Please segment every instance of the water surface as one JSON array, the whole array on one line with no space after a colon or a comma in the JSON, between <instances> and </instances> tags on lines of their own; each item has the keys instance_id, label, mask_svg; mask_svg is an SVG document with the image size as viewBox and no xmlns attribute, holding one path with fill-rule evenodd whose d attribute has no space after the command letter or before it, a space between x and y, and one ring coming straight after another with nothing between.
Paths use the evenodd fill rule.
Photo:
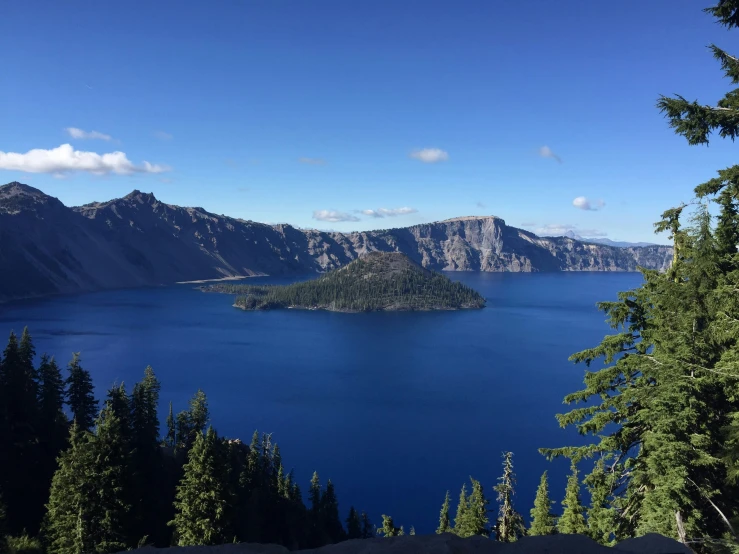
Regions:
<instances>
[{"instance_id":1,"label":"water surface","mask_svg":"<svg viewBox=\"0 0 739 554\"><path fill-rule=\"evenodd\" d=\"M488 299L487 309L453 312L347 314L296 310L249 312L233 309L231 296L201 293L189 285L114 291L18 302L0 306L0 332L29 326L39 353L47 352L66 364L72 352L82 352L82 364L92 372L99 397L114 383L133 384L150 364L162 382L161 415L163 420L170 400L179 411L199 387L208 394L213 424L221 434L248 441L254 429L273 433L288 467L293 467L305 493L314 468L336 485L343 518L351 504L368 512L376 524L383 512L393 516L397 525L415 526L419 533L434 531L445 490L451 490L455 506L461 484L471 475L482 481L489 498L494 499L492 488L501 471L501 451L513 450L518 482L517 506L527 517L541 472L549 468L553 493L559 503L565 486L566 461L550 463L537 453L537 448L582 442L573 430L560 430L553 415L563 411L562 397L581 386L584 368L566 361L571 353L597 344L609 330L594 303L614 299L617 292L639 285L642 276L634 273L579 273L523 274L449 273L450 277L472 286ZM249 283L278 282L269 278L254 278Z\"/></svg>"}]
</instances>

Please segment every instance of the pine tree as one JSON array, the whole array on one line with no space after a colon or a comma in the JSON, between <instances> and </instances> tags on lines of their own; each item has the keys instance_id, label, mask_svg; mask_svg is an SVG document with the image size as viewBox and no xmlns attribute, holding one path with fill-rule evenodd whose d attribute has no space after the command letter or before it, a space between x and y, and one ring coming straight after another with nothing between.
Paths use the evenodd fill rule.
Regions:
<instances>
[{"instance_id":1,"label":"pine tree","mask_svg":"<svg viewBox=\"0 0 739 554\"><path fill-rule=\"evenodd\" d=\"M530 513L531 515L531 523L528 534L532 536L547 535L551 535L556 533L556 517L552 511L553 500L550 500L547 471L542 474L541 480L536 495L533 508Z\"/></svg>"},{"instance_id":2,"label":"pine tree","mask_svg":"<svg viewBox=\"0 0 739 554\"><path fill-rule=\"evenodd\" d=\"M352 539L358 539L362 538L362 533L360 517L358 513L353 506L351 506L349 512L346 522L347 526L347 538L351 540Z\"/></svg>"},{"instance_id":3,"label":"pine tree","mask_svg":"<svg viewBox=\"0 0 739 554\"><path fill-rule=\"evenodd\" d=\"M317 515L320 511L321 501L321 490L320 479L316 470L314 472L311 479L310 486L310 500L311 504L310 509L312 513Z\"/></svg>"},{"instance_id":4,"label":"pine tree","mask_svg":"<svg viewBox=\"0 0 739 554\"><path fill-rule=\"evenodd\" d=\"M163 477L163 462L159 446L160 442L158 410L159 394L161 386L152 369L149 365L145 370L143 380L134 386L130 401L134 482L133 500L135 519L133 532L136 537L150 536L157 544L163 544L168 534L166 525L167 520L162 516L167 512L161 488Z\"/></svg>"},{"instance_id":5,"label":"pine tree","mask_svg":"<svg viewBox=\"0 0 739 554\"><path fill-rule=\"evenodd\" d=\"M89 372L81 367L79 353L74 353L73 357L68 366L69 375L67 381L67 402L72 413L73 418L77 421L78 426L83 430L90 430L94 424L98 409L98 404L94 397L94 389Z\"/></svg>"},{"instance_id":6,"label":"pine tree","mask_svg":"<svg viewBox=\"0 0 739 554\"><path fill-rule=\"evenodd\" d=\"M366 512L362 512L361 517L362 524L362 528L361 539L368 539L374 537L376 533L375 534L374 526L371 522Z\"/></svg>"},{"instance_id":7,"label":"pine tree","mask_svg":"<svg viewBox=\"0 0 739 554\"><path fill-rule=\"evenodd\" d=\"M452 531L450 521L449 515L450 501L450 494L447 490L445 497L440 513L439 525L436 531L437 534L447 533Z\"/></svg>"},{"instance_id":8,"label":"pine tree","mask_svg":"<svg viewBox=\"0 0 739 554\"><path fill-rule=\"evenodd\" d=\"M466 489L466 484L463 484L460 495L457 507L453 532L461 537L467 537L465 522L467 515L466 515L469 510L469 506Z\"/></svg>"},{"instance_id":9,"label":"pine tree","mask_svg":"<svg viewBox=\"0 0 739 554\"><path fill-rule=\"evenodd\" d=\"M70 428L69 447L59 457L59 466L53 477L43 528L48 554L81 554L85 552L94 552L94 546L92 542L91 523L94 517L95 505L89 500L94 491L91 483L92 479L93 452L89 442L89 435L74 422Z\"/></svg>"},{"instance_id":10,"label":"pine tree","mask_svg":"<svg viewBox=\"0 0 739 554\"><path fill-rule=\"evenodd\" d=\"M382 518L383 522L382 527L377 529L377 534L378 534L386 538L400 536L402 532L402 528L395 527L392 517L384 514L383 513Z\"/></svg>"},{"instance_id":11,"label":"pine tree","mask_svg":"<svg viewBox=\"0 0 739 554\"><path fill-rule=\"evenodd\" d=\"M199 389L190 401L190 407L189 411L192 428L192 432L200 434L204 433L210 421L210 415L208 407L207 398L204 392Z\"/></svg>"},{"instance_id":12,"label":"pine tree","mask_svg":"<svg viewBox=\"0 0 739 554\"><path fill-rule=\"evenodd\" d=\"M413 526L411 526L410 530L409 535L414 536L416 535L415 527Z\"/></svg>"},{"instance_id":13,"label":"pine tree","mask_svg":"<svg viewBox=\"0 0 739 554\"><path fill-rule=\"evenodd\" d=\"M503 465L504 471L502 476L498 479L499 483L494 488L498 494L497 499L499 506L499 513L496 525L496 540L503 542L512 542L525 535L525 525L522 517L514 508L513 503L514 489L516 481L512 462L513 452L503 452Z\"/></svg>"},{"instance_id":14,"label":"pine tree","mask_svg":"<svg viewBox=\"0 0 739 554\"><path fill-rule=\"evenodd\" d=\"M222 452L222 444L211 427L205 436L200 433L195 433L195 441L188 454L188 461L184 468L184 475L177 488L174 520L169 523L174 529L178 546L222 544L232 539L231 523L229 516L229 505L228 476L225 470Z\"/></svg>"},{"instance_id":15,"label":"pine tree","mask_svg":"<svg viewBox=\"0 0 739 554\"><path fill-rule=\"evenodd\" d=\"M330 479L327 482L326 488L320 500L320 507L321 515L324 531L331 543L335 543L339 542L345 538L345 533L339 517L338 501L335 492L334 486Z\"/></svg>"},{"instance_id":16,"label":"pine tree","mask_svg":"<svg viewBox=\"0 0 739 554\"><path fill-rule=\"evenodd\" d=\"M611 506L609 497L612 489L611 480L605 470L605 465L602 458L596 464L594 471L585 478L585 483L589 491L591 500L587 515L588 535L594 540L605 545L611 545L615 542L612 537L615 526L615 509Z\"/></svg>"},{"instance_id":17,"label":"pine tree","mask_svg":"<svg viewBox=\"0 0 739 554\"><path fill-rule=\"evenodd\" d=\"M61 453L67 446L67 440L69 433L69 423L64 411L64 382L59 368L54 359L43 354L38 371L38 408L39 417L38 426L39 446L38 467L36 477L40 494L36 501L41 509L48 502L49 492L53 476L57 468L57 459ZM38 517L43 517L41 512Z\"/></svg>"},{"instance_id":18,"label":"pine tree","mask_svg":"<svg viewBox=\"0 0 739 554\"><path fill-rule=\"evenodd\" d=\"M175 419L173 413L172 401L169 404L169 410L166 422L167 428L167 433L165 438L164 445L169 447L174 448L176 444L177 438L176 440Z\"/></svg>"},{"instance_id":19,"label":"pine tree","mask_svg":"<svg viewBox=\"0 0 739 554\"><path fill-rule=\"evenodd\" d=\"M586 534L588 530L585 520L584 513L585 511L581 503L579 474L577 468L573 462L571 469L571 473L568 479L564 500L562 502L563 512L557 523L557 529L558 533L567 534Z\"/></svg>"},{"instance_id":20,"label":"pine tree","mask_svg":"<svg viewBox=\"0 0 739 554\"><path fill-rule=\"evenodd\" d=\"M71 429L68 449L61 455L59 467L53 479L44 527L44 534L47 538L49 554L80 554L84 552L94 552L103 554L122 551L133 544L127 535L126 522L130 505L126 502L130 459L120 421L110 408L106 407L99 416L95 435L88 434L74 422Z\"/></svg>"},{"instance_id":21,"label":"pine tree","mask_svg":"<svg viewBox=\"0 0 739 554\"><path fill-rule=\"evenodd\" d=\"M489 502L485 497L483 488L480 482L470 477L472 485L472 490L470 494L466 499L466 506L464 510L460 522L459 508L455 525L455 532L462 537L469 537L477 535L489 536L490 532L488 526L489 519L487 515ZM460 496L460 503L463 501Z\"/></svg>"},{"instance_id":22,"label":"pine tree","mask_svg":"<svg viewBox=\"0 0 739 554\"><path fill-rule=\"evenodd\" d=\"M11 332L0 369L0 420L0 486L7 504L7 524L10 534L17 536L26 532L37 533L42 515L41 507L45 499L44 483L39 479L41 451L38 432L40 419L37 396L37 373L33 366L34 348L28 329L25 327L19 344L16 335Z\"/></svg>"},{"instance_id":23,"label":"pine tree","mask_svg":"<svg viewBox=\"0 0 739 554\"><path fill-rule=\"evenodd\" d=\"M102 554L120 551L136 544L130 534L130 529L131 465L130 443L123 422L109 405L101 411L96 424L96 434L90 442L93 458L89 480L81 482L83 487L92 485L93 499L91 503L94 510L90 538L94 547L94 551Z\"/></svg>"}]
</instances>

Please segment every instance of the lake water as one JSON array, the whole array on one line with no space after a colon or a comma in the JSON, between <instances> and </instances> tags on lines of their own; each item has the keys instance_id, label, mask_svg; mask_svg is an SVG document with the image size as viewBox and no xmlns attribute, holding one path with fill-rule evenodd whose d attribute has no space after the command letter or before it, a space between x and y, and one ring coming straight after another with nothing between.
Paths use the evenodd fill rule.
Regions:
<instances>
[{"instance_id":1,"label":"lake water","mask_svg":"<svg viewBox=\"0 0 739 554\"><path fill-rule=\"evenodd\" d=\"M615 298L617 292L638 286L642 276L634 273L575 273L529 274L449 273L450 277L472 286L489 300L484 310L451 312L348 314L306 311L243 312L232 307L231 296L201 293L189 285L112 291L0 305L0 333L28 325L39 353L48 352L65 364L75 350L82 353L82 365L92 372L99 398L114 383L132 384L140 378L146 365L151 365L162 382L160 415L163 421L170 400L176 411L184 409L190 396L200 387L208 394L213 424L222 435L249 441L254 429L273 433L287 466L294 468L305 496L313 469L336 484L343 519L352 503L379 524L383 513L393 515L396 525L415 526L420 534L434 531L445 490L451 490L454 510L461 485L472 475L484 484L487 496L494 501L493 486L501 472L501 451L512 450L518 481L517 508L528 517L540 475L548 468L555 500L560 501L565 487L566 461L546 462L536 448L582 442L574 430L560 430L553 415L563 411L562 397L581 387L584 368L567 362L571 353L597 344L609 330L594 303ZM249 283L279 282L268 278L254 278Z\"/></svg>"}]
</instances>

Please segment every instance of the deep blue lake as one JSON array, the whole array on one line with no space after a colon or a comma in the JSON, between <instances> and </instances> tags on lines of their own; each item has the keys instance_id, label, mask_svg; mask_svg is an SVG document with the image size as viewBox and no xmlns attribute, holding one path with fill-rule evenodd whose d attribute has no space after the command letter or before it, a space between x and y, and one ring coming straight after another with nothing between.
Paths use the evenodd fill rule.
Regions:
<instances>
[{"instance_id":1,"label":"deep blue lake","mask_svg":"<svg viewBox=\"0 0 739 554\"><path fill-rule=\"evenodd\" d=\"M472 475L484 484L488 497L494 501L493 485L501 472L501 451L512 450L518 480L517 507L527 518L541 473L548 469L554 498L559 502L564 490L567 461L547 462L536 448L582 442L574 430L561 430L553 416L565 410L563 396L581 387L584 369L567 361L571 353L597 344L609 330L595 302L615 299L616 293L639 285L640 273L568 273L536 274L448 273L451 278L472 286L489 300L484 310L451 312L348 314L291 310L247 313L232 307L232 296L201 293L189 285L123 290L0 304L0 334L29 326L38 353L47 352L65 365L74 351L82 352L82 365L91 371L100 398L113 383L133 384L151 364L162 383L160 415L163 421L170 400L178 412L199 387L207 393L214 427L223 435L249 441L254 430L273 433L288 469L293 466L305 495L313 469L336 484L343 519L350 505L367 512L376 524L384 512L408 530L413 524L420 534L434 531L446 489L451 490L454 510L461 485ZM249 283L280 282L269 278L254 278Z\"/></svg>"}]
</instances>

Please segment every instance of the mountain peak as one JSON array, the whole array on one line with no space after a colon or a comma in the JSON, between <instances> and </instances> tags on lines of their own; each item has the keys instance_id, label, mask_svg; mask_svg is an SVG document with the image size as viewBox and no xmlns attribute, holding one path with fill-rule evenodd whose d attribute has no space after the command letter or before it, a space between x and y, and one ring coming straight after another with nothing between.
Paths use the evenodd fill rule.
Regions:
<instances>
[{"instance_id":1,"label":"mountain peak","mask_svg":"<svg viewBox=\"0 0 739 554\"><path fill-rule=\"evenodd\" d=\"M33 210L39 205L52 204L56 204L61 205L61 202L38 189L22 183L14 181L0 187L0 213L16 214L22 211Z\"/></svg>"},{"instance_id":2,"label":"mountain peak","mask_svg":"<svg viewBox=\"0 0 739 554\"><path fill-rule=\"evenodd\" d=\"M144 193L137 189L135 189L123 198L123 200L133 200L143 204L144 203L152 203L157 202L157 200L153 193Z\"/></svg>"}]
</instances>

